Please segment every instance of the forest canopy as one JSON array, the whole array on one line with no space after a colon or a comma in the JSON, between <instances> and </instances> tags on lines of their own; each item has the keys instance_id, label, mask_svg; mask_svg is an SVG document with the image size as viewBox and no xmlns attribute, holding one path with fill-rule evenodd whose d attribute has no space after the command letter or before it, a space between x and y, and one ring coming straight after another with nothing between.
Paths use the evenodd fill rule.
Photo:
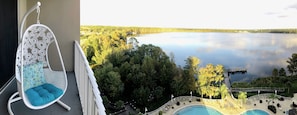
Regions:
<instances>
[{"instance_id":1,"label":"forest canopy","mask_svg":"<svg viewBox=\"0 0 297 115\"><path fill-rule=\"evenodd\" d=\"M124 102L129 102L134 103L136 107L141 109L146 107L150 110L153 110L170 100L171 95L177 96L186 95L193 91L198 96L202 88L213 88L212 92L203 92L203 96L212 98L213 97L218 97L220 93L219 90L222 83L223 73L223 66L210 64L203 68L199 68L200 59L196 57L189 57L186 61L187 64L183 67L176 66L174 59L174 54L170 54L170 58L160 47L149 44L144 44L139 47L136 36L142 33L152 33L165 30L156 29L149 28L145 29L133 28L119 28L89 26L91 27L81 27L81 46L93 70L106 108L108 113L111 113L119 110L123 106ZM214 72L214 74L208 75L206 79L213 79L205 81L203 86L196 85L202 83L197 80L203 81L201 80L205 78L199 78L199 76L205 76L206 72Z\"/></svg>"}]
</instances>

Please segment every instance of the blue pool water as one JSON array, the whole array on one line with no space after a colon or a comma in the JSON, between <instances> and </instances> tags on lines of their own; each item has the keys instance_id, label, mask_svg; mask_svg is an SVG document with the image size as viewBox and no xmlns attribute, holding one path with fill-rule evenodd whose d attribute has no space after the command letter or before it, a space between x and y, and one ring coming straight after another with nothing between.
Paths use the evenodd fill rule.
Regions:
<instances>
[{"instance_id":1,"label":"blue pool water","mask_svg":"<svg viewBox=\"0 0 297 115\"><path fill-rule=\"evenodd\" d=\"M173 115L199 115L197 114L202 115L222 115L222 113L221 113L216 110L209 107L204 106L200 105L196 105L198 106L192 106L184 108L181 110L180 110Z\"/></svg>"},{"instance_id":2,"label":"blue pool water","mask_svg":"<svg viewBox=\"0 0 297 115\"><path fill-rule=\"evenodd\" d=\"M262 110L261 110L253 109L255 110L250 110L246 111L243 115L270 115L268 113Z\"/></svg>"}]
</instances>

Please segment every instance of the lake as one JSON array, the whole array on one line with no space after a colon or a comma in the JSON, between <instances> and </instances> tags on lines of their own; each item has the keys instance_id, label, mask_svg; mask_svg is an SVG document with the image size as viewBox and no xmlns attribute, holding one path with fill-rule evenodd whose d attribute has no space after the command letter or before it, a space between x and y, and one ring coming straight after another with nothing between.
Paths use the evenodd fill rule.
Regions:
<instances>
[{"instance_id":1,"label":"lake","mask_svg":"<svg viewBox=\"0 0 297 115\"><path fill-rule=\"evenodd\" d=\"M174 54L174 60L177 65L184 66L185 64L185 60L190 56L195 56L199 58L201 62L199 66L202 67L209 63L215 64L222 64L226 69L243 68L247 69L247 74L237 74L231 75L231 81L249 81L255 78L271 76L273 68L277 68L278 70L282 68L286 69L288 63L286 62L292 53L297 53L297 34L286 34L264 33L193 33L173 32L170 33L165 33L149 34L143 35L136 37L139 42L139 45L144 44L152 44L161 47L168 56L172 53Z\"/></svg>"}]
</instances>

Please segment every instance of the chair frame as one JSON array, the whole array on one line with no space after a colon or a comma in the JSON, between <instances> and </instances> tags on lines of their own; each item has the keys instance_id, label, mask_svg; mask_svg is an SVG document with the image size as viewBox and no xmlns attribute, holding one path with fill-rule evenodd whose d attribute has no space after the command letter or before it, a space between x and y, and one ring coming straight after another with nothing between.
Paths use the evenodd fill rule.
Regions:
<instances>
[{"instance_id":1,"label":"chair frame","mask_svg":"<svg viewBox=\"0 0 297 115\"><path fill-rule=\"evenodd\" d=\"M65 93L68 85L66 72L65 68L61 54L58 43L54 34L51 29L44 25L39 23L39 16L41 3L37 1L37 4L30 9L25 15L22 20L21 27L20 26L19 46L17 51L16 66L16 71L15 75L18 87L18 92L16 92L9 98L7 106L9 114L12 115L14 114L11 108L11 104L18 101L23 99L23 101L27 107L34 110L38 109L42 109L47 107L51 105L56 102L70 112L71 108L70 107L61 101L60 100L60 99ZM50 66L48 58L48 47L47 45L45 55L46 61L47 63L43 65L45 65L49 68L48 72L53 72L56 74L63 74L64 78L63 88L62 86L63 94L56 99L51 102L48 103L40 106L33 106L29 101L26 96L24 92L23 84L23 68L24 64L23 60L24 56L23 57L24 52L23 45L24 47L23 36L23 27L26 19L29 14L35 10L37 10L38 15L37 20L37 24L34 24L28 27L24 34L24 35L27 34L30 29L35 26L40 26L38 27L45 28L52 36L53 40L48 40L50 41L48 45L52 44L53 42L57 49L59 58L61 62L62 70L64 71L53 71ZM18 68L18 64L20 64L20 68Z\"/></svg>"}]
</instances>

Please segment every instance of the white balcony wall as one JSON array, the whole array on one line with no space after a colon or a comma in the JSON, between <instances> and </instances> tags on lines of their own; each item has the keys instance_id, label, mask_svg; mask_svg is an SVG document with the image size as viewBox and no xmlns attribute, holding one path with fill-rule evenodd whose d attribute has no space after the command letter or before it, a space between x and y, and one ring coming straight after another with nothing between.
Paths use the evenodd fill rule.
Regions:
<instances>
[{"instance_id":1,"label":"white balcony wall","mask_svg":"<svg viewBox=\"0 0 297 115\"><path fill-rule=\"evenodd\" d=\"M105 107L104 107L102 98L101 98L97 83L93 72L89 65L89 64L78 42L76 40L74 44L75 50L75 65L74 70L76 78L78 89L81 101L83 112L84 115L106 115L105 111Z\"/></svg>"},{"instance_id":2,"label":"white balcony wall","mask_svg":"<svg viewBox=\"0 0 297 115\"><path fill-rule=\"evenodd\" d=\"M41 2L41 6L40 21L41 23L46 25L51 28L55 35L60 46L61 53L63 58L66 70L67 71L73 71L74 69L74 60L73 41L77 40L78 42L80 39L80 0L19 0L18 3L18 19L20 20L23 16L26 11L23 10L27 10L33 6L39 1ZM36 23L36 17L37 17L36 13L33 13L28 16L26 25L28 26L34 23ZM54 65L59 61L57 57L48 57L50 58L50 62L54 64L52 67L55 68L60 69L59 66L61 65ZM51 49L50 52L51 54Z\"/></svg>"}]
</instances>

